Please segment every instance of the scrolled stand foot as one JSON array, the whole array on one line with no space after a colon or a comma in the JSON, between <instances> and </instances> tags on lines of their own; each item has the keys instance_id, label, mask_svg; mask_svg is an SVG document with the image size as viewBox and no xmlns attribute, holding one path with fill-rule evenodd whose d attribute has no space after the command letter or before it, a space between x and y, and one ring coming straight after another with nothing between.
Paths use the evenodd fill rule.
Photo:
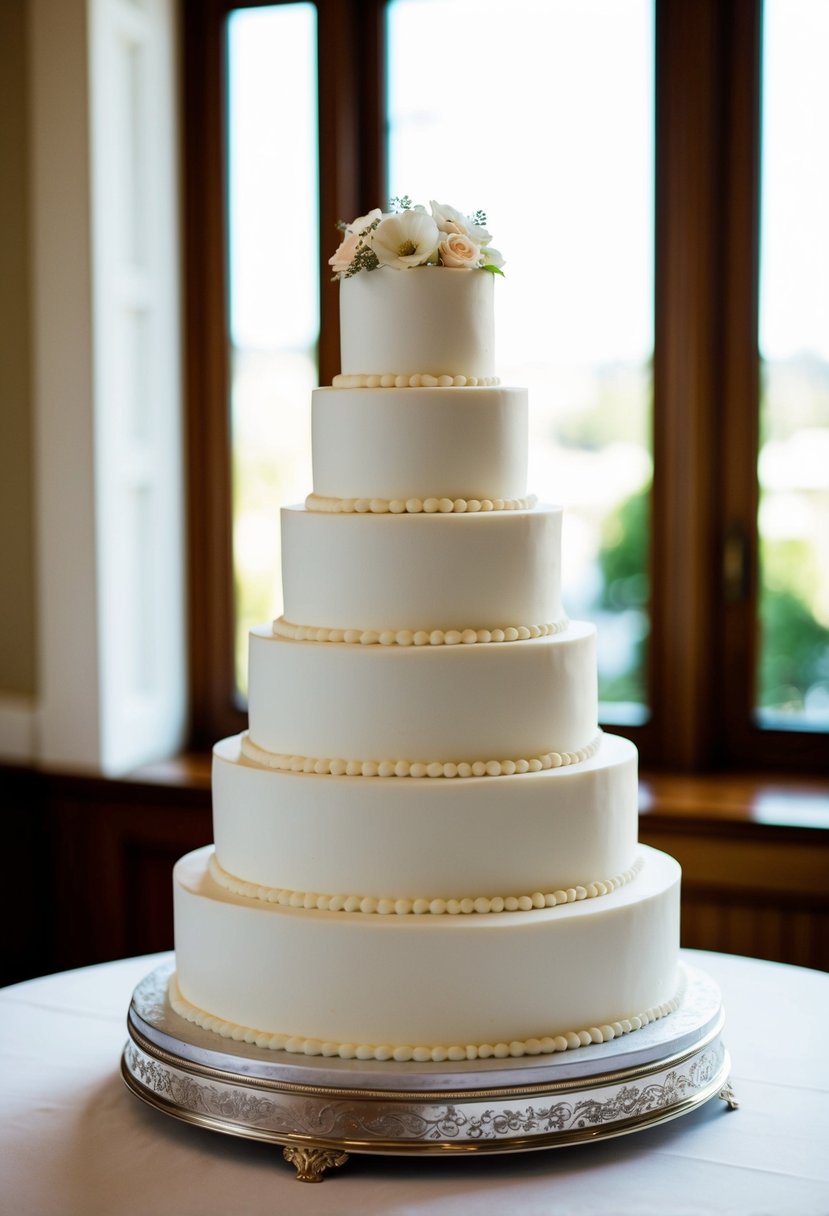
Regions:
<instances>
[{"instance_id":1,"label":"scrolled stand foot","mask_svg":"<svg viewBox=\"0 0 829 1216\"><path fill-rule=\"evenodd\" d=\"M306 1182L321 1182L326 1170L343 1165L348 1159L348 1154L337 1149L300 1145L286 1145L283 1150L283 1155L286 1161L296 1167L296 1180Z\"/></svg>"},{"instance_id":2,"label":"scrolled stand foot","mask_svg":"<svg viewBox=\"0 0 829 1216\"><path fill-rule=\"evenodd\" d=\"M729 1078L718 1093L718 1097L724 1101L730 1110L735 1110L739 1108L739 1102L735 1095Z\"/></svg>"}]
</instances>

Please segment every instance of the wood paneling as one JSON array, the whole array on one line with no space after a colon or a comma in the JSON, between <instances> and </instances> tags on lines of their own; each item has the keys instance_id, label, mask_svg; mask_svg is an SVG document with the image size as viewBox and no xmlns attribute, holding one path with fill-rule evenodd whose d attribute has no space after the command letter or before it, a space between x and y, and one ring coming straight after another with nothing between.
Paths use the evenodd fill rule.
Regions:
<instances>
[{"instance_id":1,"label":"wood paneling","mask_svg":"<svg viewBox=\"0 0 829 1216\"><path fill-rule=\"evenodd\" d=\"M209 787L202 781L176 786L140 781L116 781L0 768L0 806L10 852L9 876L1 888L0 909L4 924L15 927L2 952L1 983L8 983L34 975L173 947L171 869L179 856L212 840Z\"/></svg>"},{"instance_id":2,"label":"wood paneling","mask_svg":"<svg viewBox=\"0 0 829 1216\"><path fill-rule=\"evenodd\" d=\"M824 783L783 778L772 781L736 776L708 778L656 775L643 780L640 840L672 854L682 865L682 945L747 955L829 970L829 793Z\"/></svg>"},{"instance_id":3,"label":"wood paneling","mask_svg":"<svg viewBox=\"0 0 829 1216\"><path fill-rule=\"evenodd\" d=\"M0 986L54 970L58 965L54 944L54 928L57 912L57 902L53 881L56 865L46 821L46 810L40 776L32 770L0 766L0 829L3 834L4 877L0 887L0 921L4 927L0 949Z\"/></svg>"}]
</instances>

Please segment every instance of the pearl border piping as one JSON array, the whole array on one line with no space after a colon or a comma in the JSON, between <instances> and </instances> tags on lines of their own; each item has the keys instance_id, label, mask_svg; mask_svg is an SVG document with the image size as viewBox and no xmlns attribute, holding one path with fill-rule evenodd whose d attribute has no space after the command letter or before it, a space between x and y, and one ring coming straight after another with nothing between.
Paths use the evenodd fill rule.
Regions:
<instances>
[{"instance_id":1,"label":"pearl border piping","mask_svg":"<svg viewBox=\"0 0 829 1216\"><path fill-rule=\"evenodd\" d=\"M532 510L538 501L535 495L519 498L506 499L496 498L471 499L442 497L411 497L407 499L364 498L342 498L311 493L305 499L305 510L318 513L347 514L438 514L485 513L495 511L517 511Z\"/></svg>"},{"instance_id":2,"label":"pearl border piping","mask_svg":"<svg viewBox=\"0 0 829 1216\"><path fill-rule=\"evenodd\" d=\"M501 643L539 638L564 632L570 623L567 618L548 624L487 629L413 630L370 630L315 627L295 624L281 617L273 622L273 633L287 640L368 645L429 646Z\"/></svg>"},{"instance_id":3,"label":"pearl border piping","mask_svg":"<svg viewBox=\"0 0 829 1216\"><path fill-rule=\"evenodd\" d=\"M260 1048L285 1051L289 1053L360 1060L436 1062L546 1055L609 1041L635 1031L674 1012L681 1003L684 983L672 999L653 1007L638 1015L608 1024L551 1036L481 1044L440 1046L343 1043L300 1036L291 1036L247 1028L211 1015L193 1005L181 995L175 971L169 980L168 997L174 1012L186 1020L229 1039L254 1044Z\"/></svg>"},{"instance_id":4,"label":"pearl border piping","mask_svg":"<svg viewBox=\"0 0 829 1216\"><path fill-rule=\"evenodd\" d=\"M398 760L347 760L339 758L321 758L273 753L258 746L250 738L248 731L241 735L241 752L247 758L262 766L277 770L322 775L345 776L413 778L455 778L508 776L574 765L591 757L597 750L601 741L601 731L587 747L570 752L551 752L528 759L448 762L440 761L427 762Z\"/></svg>"},{"instance_id":5,"label":"pearl border piping","mask_svg":"<svg viewBox=\"0 0 829 1216\"><path fill-rule=\"evenodd\" d=\"M488 387L500 385L500 377L481 377L458 375L419 373L410 374L378 373L340 373L333 378L332 386L340 389L363 388L381 388Z\"/></svg>"},{"instance_id":6,"label":"pearl border piping","mask_svg":"<svg viewBox=\"0 0 829 1216\"><path fill-rule=\"evenodd\" d=\"M286 907L323 911L387 915L441 915L498 914L554 907L607 895L632 881L641 869L643 863L641 855L628 870L615 877L545 894L538 891L530 895L499 897L483 897L455 899L398 898L351 895L327 895L261 885L239 879L224 870L213 852L208 863L211 876L218 885L236 895Z\"/></svg>"}]
</instances>

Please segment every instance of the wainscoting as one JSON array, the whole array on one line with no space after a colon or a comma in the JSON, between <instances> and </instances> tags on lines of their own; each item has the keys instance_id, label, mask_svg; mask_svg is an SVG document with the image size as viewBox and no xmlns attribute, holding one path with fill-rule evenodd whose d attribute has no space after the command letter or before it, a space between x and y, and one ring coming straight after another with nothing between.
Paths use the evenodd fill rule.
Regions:
<instances>
[{"instance_id":1,"label":"wainscoting","mask_svg":"<svg viewBox=\"0 0 829 1216\"><path fill-rule=\"evenodd\" d=\"M143 771L127 781L0 766L0 815L7 849L0 907L4 927L0 984L59 970L172 947L171 869L178 856L212 840L208 760L194 757ZM642 779L640 839L674 855L683 866L683 945L750 955L829 970L829 794L822 784L747 778L687 778L658 775Z\"/></svg>"},{"instance_id":2,"label":"wainscoting","mask_svg":"<svg viewBox=\"0 0 829 1216\"><path fill-rule=\"evenodd\" d=\"M642 781L641 840L674 855L683 867L682 916L682 942L683 946L747 955L829 971L829 794L818 787L771 786L737 778L725 785L701 778L660 778Z\"/></svg>"}]
</instances>

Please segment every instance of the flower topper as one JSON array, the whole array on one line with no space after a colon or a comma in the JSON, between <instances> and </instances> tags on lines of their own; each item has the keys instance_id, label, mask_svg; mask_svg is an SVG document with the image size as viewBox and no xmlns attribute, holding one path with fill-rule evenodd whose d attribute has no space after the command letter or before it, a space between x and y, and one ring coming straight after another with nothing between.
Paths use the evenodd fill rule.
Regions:
<instances>
[{"instance_id":1,"label":"flower topper","mask_svg":"<svg viewBox=\"0 0 829 1216\"><path fill-rule=\"evenodd\" d=\"M351 222L338 224L342 234L341 244L329 261L336 279L348 278L361 271L371 271L385 266L400 270L426 266L475 269L501 274L504 260L500 253L490 246L491 237L486 228L486 216L481 210L468 217L449 205L430 202L431 215L422 205L413 206L408 196L392 199L390 212L383 213L378 207Z\"/></svg>"}]
</instances>

